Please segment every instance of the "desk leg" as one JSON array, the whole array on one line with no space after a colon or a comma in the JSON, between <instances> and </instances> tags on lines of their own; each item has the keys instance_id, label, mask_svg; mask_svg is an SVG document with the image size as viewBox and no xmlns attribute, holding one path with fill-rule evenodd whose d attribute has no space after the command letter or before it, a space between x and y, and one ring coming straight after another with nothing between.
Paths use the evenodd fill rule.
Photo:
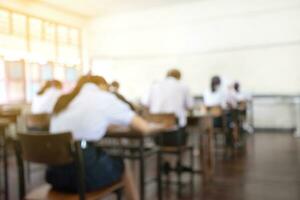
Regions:
<instances>
[{"instance_id":1,"label":"desk leg","mask_svg":"<svg viewBox=\"0 0 300 200\"><path fill-rule=\"evenodd\" d=\"M207 175L206 159L205 158L205 149L206 143L205 141L206 139L204 134L201 134L200 137L200 150L199 148L200 154L200 162L201 170L203 174L203 178L205 182Z\"/></svg>"},{"instance_id":2,"label":"desk leg","mask_svg":"<svg viewBox=\"0 0 300 200\"><path fill-rule=\"evenodd\" d=\"M162 200L162 176L161 172L162 162L161 150L159 149L157 153L157 186L158 200ZM159 136L159 144L161 144L161 136Z\"/></svg>"},{"instance_id":3,"label":"desk leg","mask_svg":"<svg viewBox=\"0 0 300 200\"><path fill-rule=\"evenodd\" d=\"M213 129L211 128L209 128L208 133L208 169L209 177L210 179L213 173L214 163L214 154L215 156L214 152L213 135Z\"/></svg>"},{"instance_id":4,"label":"desk leg","mask_svg":"<svg viewBox=\"0 0 300 200\"><path fill-rule=\"evenodd\" d=\"M140 148L139 146L140 156L139 154L140 158L140 198L141 200L145 200L145 171L144 148L144 139L142 139L144 138L140 139Z\"/></svg>"}]
</instances>

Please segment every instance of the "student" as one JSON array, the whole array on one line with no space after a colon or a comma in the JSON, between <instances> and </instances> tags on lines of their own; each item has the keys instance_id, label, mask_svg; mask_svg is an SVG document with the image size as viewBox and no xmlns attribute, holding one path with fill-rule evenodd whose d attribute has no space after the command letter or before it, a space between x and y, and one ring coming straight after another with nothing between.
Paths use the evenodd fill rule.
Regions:
<instances>
[{"instance_id":1,"label":"student","mask_svg":"<svg viewBox=\"0 0 300 200\"><path fill-rule=\"evenodd\" d=\"M127 100L124 96L119 93L119 89L120 85L117 81L113 81L110 85L109 87L109 91L112 93L119 99L128 105L131 109L131 110L135 110L135 109L132 103Z\"/></svg>"},{"instance_id":2,"label":"student","mask_svg":"<svg viewBox=\"0 0 300 200\"><path fill-rule=\"evenodd\" d=\"M238 138L237 133L237 129L235 121L234 122L235 111L237 104L235 97L233 93L233 85L231 84L227 84L222 86L221 78L218 76L213 76L211 80L210 86L209 90L205 91L203 96L204 104L207 108L216 107L221 107L223 111L224 115L217 117L214 118L214 127L219 128L223 128L223 123L225 123L226 127L226 143L227 147L233 147L236 142L237 142ZM225 122L223 121L225 118Z\"/></svg>"},{"instance_id":3,"label":"student","mask_svg":"<svg viewBox=\"0 0 300 200\"><path fill-rule=\"evenodd\" d=\"M174 113L178 118L180 127L183 128L186 126L187 120L187 111L193 108L194 102L192 96L190 95L189 88L184 84L180 81L181 77L180 71L176 69L172 69L168 71L166 78L160 81L155 82L150 89L149 93L142 103L148 108L150 113Z\"/></svg>"},{"instance_id":4,"label":"student","mask_svg":"<svg viewBox=\"0 0 300 200\"><path fill-rule=\"evenodd\" d=\"M234 90L236 98L236 100L239 102L248 101L252 98L250 96L246 94L241 91L241 87L239 82L235 82L234 85Z\"/></svg>"},{"instance_id":5,"label":"student","mask_svg":"<svg viewBox=\"0 0 300 200\"><path fill-rule=\"evenodd\" d=\"M48 114L52 113L55 103L62 93L62 84L60 81L56 80L49 80L51 81L47 81L43 87L39 90L37 94L33 99L31 109L31 111L33 114L50 113Z\"/></svg>"},{"instance_id":6,"label":"student","mask_svg":"<svg viewBox=\"0 0 300 200\"><path fill-rule=\"evenodd\" d=\"M187 86L180 81L181 77L180 71L176 69L172 69L167 72L166 78L160 81L155 82L150 89L149 93L145 96L147 96L142 103L146 106L150 114L169 113L173 113L177 116L178 120L179 130L168 133L163 134L163 145L168 146L175 146L182 145L186 144L187 139L187 135L185 129L187 122L187 111L193 107L194 102L192 97ZM172 167L171 164L172 160L167 160L169 161L164 163L164 171L167 175Z\"/></svg>"},{"instance_id":7,"label":"student","mask_svg":"<svg viewBox=\"0 0 300 200\"><path fill-rule=\"evenodd\" d=\"M210 107L219 106L225 109L227 108L227 104L225 94L221 87L221 78L218 76L213 76L211 80L210 89L205 91L203 96L204 104L206 107Z\"/></svg>"},{"instance_id":8,"label":"student","mask_svg":"<svg viewBox=\"0 0 300 200\"><path fill-rule=\"evenodd\" d=\"M50 127L51 133L64 132L72 132L74 139L84 141L86 141L86 147L83 152L84 156L86 179L85 179L87 191L92 191L109 185L116 181L120 180L124 175L126 190L131 195L130 199L138 199L137 193L130 175L129 169L125 167L122 158L112 157L108 155L103 151L92 144L102 139L107 131L108 126L112 124L130 126L144 134L154 129L161 128L161 125L151 126L145 121L130 110L129 106L118 99L108 91L108 86L106 82L102 77L94 76L84 76L78 82L76 86L71 93L61 96L55 106ZM47 182L51 184L54 189L69 192L77 192L77 186L75 164L59 167L49 167L47 171L46 178Z\"/></svg>"}]
</instances>

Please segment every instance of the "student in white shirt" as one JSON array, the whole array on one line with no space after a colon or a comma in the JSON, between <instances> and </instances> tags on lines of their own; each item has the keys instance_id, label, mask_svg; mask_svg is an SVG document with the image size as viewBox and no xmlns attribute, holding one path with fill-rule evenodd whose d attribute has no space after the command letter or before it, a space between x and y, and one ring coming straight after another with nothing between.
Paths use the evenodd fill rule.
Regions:
<instances>
[{"instance_id":1,"label":"student in white shirt","mask_svg":"<svg viewBox=\"0 0 300 200\"><path fill-rule=\"evenodd\" d=\"M83 77L78 81L77 85L71 93L61 96L55 106L51 121L50 129L51 133L64 132L72 132L73 136L76 140L83 140L87 142L87 147L83 150L84 155L87 191L92 191L109 185L122 178L123 173L126 183L127 192L131 195L130 199L136 200L138 197L136 189L133 184L128 168L125 169L122 158L111 157L104 152L95 147L93 143L102 139L107 131L108 126L112 124L130 126L144 134L146 134L150 131L157 128L161 128L161 126L151 126L145 121L131 110L128 105L119 100L116 96L108 92L108 85L102 77L88 75ZM77 192L75 164L59 167L48 167L46 178L48 183L52 184L54 189L72 192Z\"/></svg>"},{"instance_id":2,"label":"student in white shirt","mask_svg":"<svg viewBox=\"0 0 300 200\"><path fill-rule=\"evenodd\" d=\"M150 89L150 91L143 103L148 108L150 113L174 113L178 118L179 122L179 126L183 128L186 126L187 118L187 111L193 107L194 102L192 96L190 95L189 88L184 84L180 81L181 77L180 71L176 69L172 69L167 73L167 77L160 81L155 82Z\"/></svg>"},{"instance_id":3,"label":"student in white shirt","mask_svg":"<svg viewBox=\"0 0 300 200\"><path fill-rule=\"evenodd\" d=\"M55 104L58 98L61 96L62 92L62 84L60 81L56 80L50 80L52 81L47 81L43 87L39 90L37 94L33 99L31 108L31 112L34 114L38 114L45 113L51 114L53 110Z\"/></svg>"},{"instance_id":4,"label":"student in white shirt","mask_svg":"<svg viewBox=\"0 0 300 200\"><path fill-rule=\"evenodd\" d=\"M148 94L143 103L148 109L151 114L168 113L172 113L176 115L178 120L178 124L180 128L176 131L171 132L163 134L162 139L163 145L168 146L175 146L182 145L186 144L187 138L187 132L186 134L185 129L187 122L187 111L193 108L194 101L191 95L187 86L180 81L181 77L180 71L176 69L173 69L168 71L166 78L160 81L155 82L150 89ZM164 173L169 174L173 160L170 159L164 163ZM176 166L178 167L185 168L182 166Z\"/></svg>"},{"instance_id":5,"label":"student in white shirt","mask_svg":"<svg viewBox=\"0 0 300 200\"><path fill-rule=\"evenodd\" d=\"M250 101L251 100L251 96L250 95L245 93L241 91L241 87L239 82L235 82L234 85L234 90L236 98L238 102L246 101Z\"/></svg>"},{"instance_id":6,"label":"student in white shirt","mask_svg":"<svg viewBox=\"0 0 300 200\"><path fill-rule=\"evenodd\" d=\"M236 143L237 139L237 130L235 120L235 111L237 104L236 98L234 94L233 87L233 85L229 84L223 85L223 88L222 86L222 82L220 77L218 76L213 76L211 80L210 86L211 88L205 92L203 97L204 99L204 104L207 108L220 106L223 110L225 116L226 122L225 120L226 128L226 141L227 147L231 147ZM219 128L223 128L223 122L224 116L222 116L214 118L214 127Z\"/></svg>"},{"instance_id":7,"label":"student in white shirt","mask_svg":"<svg viewBox=\"0 0 300 200\"><path fill-rule=\"evenodd\" d=\"M210 89L209 89L205 91L203 96L204 104L206 107L210 107L219 106L225 109L227 108L226 95L224 90L222 90L221 85L221 78L218 76L213 76L211 80Z\"/></svg>"}]
</instances>

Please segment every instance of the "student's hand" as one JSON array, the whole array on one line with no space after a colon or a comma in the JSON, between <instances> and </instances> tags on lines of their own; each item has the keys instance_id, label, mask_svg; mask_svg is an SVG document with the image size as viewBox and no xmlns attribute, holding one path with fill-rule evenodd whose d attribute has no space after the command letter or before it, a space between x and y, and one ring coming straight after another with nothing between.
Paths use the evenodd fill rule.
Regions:
<instances>
[{"instance_id":1,"label":"student's hand","mask_svg":"<svg viewBox=\"0 0 300 200\"><path fill-rule=\"evenodd\" d=\"M174 125L170 125L161 123L149 123L149 128L150 130L148 131L153 132L166 131L170 131L175 129L178 127Z\"/></svg>"},{"instance_id":2,"label":"student's hand","mask_svg":"<svg viewBox=\"0 0 300 200\"><path fill-rule=\"evenodd\" d=\"M174 127L169 125L167 125L160 123L150 123L145 120L139 116L137 114L133 119L131 123L131 127L136 130L141 132L143 134L149 134L154 132L165 131L174 129Z\"/></svg>"}]
</instances>

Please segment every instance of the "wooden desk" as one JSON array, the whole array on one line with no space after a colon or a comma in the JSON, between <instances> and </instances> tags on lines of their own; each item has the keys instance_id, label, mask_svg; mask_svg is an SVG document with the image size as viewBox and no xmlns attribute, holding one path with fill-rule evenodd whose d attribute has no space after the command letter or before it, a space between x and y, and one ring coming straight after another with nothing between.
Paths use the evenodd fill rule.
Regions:
<instances>
[{"instance_id":1,"label":"wooden desk","mask_svg":"<svg viewBox=\"0 0 300 200\"><path fill-rule=\"evenodd\" d=\"M4 199L7 200L9 199L9 191L8 174L8 169L7 152L7 143L6 130L9 125L10 125L11 121L11 120L3 118L0 118L0 146L1 150L2 158L4 177Z\"/></svg>"},{"instance_id":2,"label":"wooden desk","mask_svg":"<svg viewBox=\"0 0 300 200\"><path fill-rule=\"evenodd\" d=\"M146 182L145 175L146 170L145 169L146 165L145 164L145 158L149 156L150 155L145 146L145 139L147 138L151 138L155 136L159 136L165 132L175 129L174 128L170 129L166 129L156 130L151 132L147 134L143 134L128 127L117 126L113 126L108 129L106 136L108 138L117 138L115 139L126 138L132 140L138 140L139 142L138 149L138 153L139 155L135 158L137 158L140 164L140 173L139 177L140 189L140 198L141 200L145 200L145 186ZM157 184L158 200L162 200L162 190L161 169L160 171L161 163L161 154L158 147L157 146L153 153L151 154L155 153L157 156Z\"/></svg>"},{"instance_id":3,"label":"wooden desk","mask_svg":"<svg viewBox=\"0 0 300 200\"><path fill-rule=\"evenodd\" d=\"M195 128L200 135L200 143L199 147L200 155L200 162L201 170L198 172L204 175L203 176L204 180L208 180L212 177L214 165L214 155L213 148L214 150L213 141L213 116L212 116L208 114L202 114L200 115L193 115L188 117L188 121L187 124L188 128Z\"/></svg>"}]
</instances>

